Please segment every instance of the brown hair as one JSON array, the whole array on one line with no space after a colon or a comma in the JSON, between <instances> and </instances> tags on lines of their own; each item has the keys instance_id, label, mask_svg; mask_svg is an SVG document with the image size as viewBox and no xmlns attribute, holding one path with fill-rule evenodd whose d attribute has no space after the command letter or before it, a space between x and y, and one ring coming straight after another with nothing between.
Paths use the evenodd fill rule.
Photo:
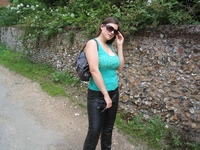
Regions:
<instances>
[{"instance_id":1,"label":"brown hair","mask_svg":"<svg viewBox=\"0 0 200 150\"><path fill-rule=\"evenodd\" d=\"M96 36L97 38L101 33L101 25L104 24L113 23L117 25L118 25L118 32L119 30L119 24L118 20L112 17L108 17L104 19L98 29ZM116 37L115 35L111 40L110 40L105 43L112 44L113 43Z\"/></svg>"}]
</instances>

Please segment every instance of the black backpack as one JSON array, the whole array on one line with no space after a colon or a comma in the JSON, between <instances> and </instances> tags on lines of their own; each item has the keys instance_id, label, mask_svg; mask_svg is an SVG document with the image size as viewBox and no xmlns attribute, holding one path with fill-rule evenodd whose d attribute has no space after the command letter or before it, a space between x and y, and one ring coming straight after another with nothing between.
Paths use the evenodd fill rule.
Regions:
<instances>
[{"instance_id":1,"label":"black backpack","mask_svg":"<svg viewBox=\"0 0 200 150\"><path fill-rule=\"evenodd\" d=\"M74 66L77 73L81 81L89 81L89 80L91 76L91 74L89 70L89 64L88 64L84 50L84 49L86 45L86 43L78 55L73 65ZM96 41L97 45L98 45L97 41L95 40L97 39L93 39Z\"/></svg>"}]
</instances>

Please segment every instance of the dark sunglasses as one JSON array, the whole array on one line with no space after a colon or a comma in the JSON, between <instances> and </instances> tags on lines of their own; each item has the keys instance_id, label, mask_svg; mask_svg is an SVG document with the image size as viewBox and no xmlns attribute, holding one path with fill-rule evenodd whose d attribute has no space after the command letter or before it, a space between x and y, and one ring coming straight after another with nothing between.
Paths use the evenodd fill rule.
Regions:
<instances>
[{"instance_id":1,"label":"dark sunglasses","mask_svg":"<svg viewBox=\"0 0 200 150\"><path fill-rule=\"evenodd\" d=\"M114 35L118 35L118 30L116 30L111 26L106 24L104 25L109 32L110 32L114 31Z\"/></svg>"}]
</instances>

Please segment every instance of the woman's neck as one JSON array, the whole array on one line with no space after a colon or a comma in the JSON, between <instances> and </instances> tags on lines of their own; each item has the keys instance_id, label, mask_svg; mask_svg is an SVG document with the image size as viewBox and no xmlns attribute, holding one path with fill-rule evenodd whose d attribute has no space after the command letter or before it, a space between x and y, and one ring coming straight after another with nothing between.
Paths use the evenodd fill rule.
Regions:
<instances>
[{"instance_id":1,"label":"woman's neck","mask_svg":"<svg viewBox=\"0 0 200 150\"><path fill-rule=\"evenodd\" d=\"M100 43L105 44L106 44L107 40L105 40L101 35L96 38L98 39Z\"/></svg>"}]
</instances>

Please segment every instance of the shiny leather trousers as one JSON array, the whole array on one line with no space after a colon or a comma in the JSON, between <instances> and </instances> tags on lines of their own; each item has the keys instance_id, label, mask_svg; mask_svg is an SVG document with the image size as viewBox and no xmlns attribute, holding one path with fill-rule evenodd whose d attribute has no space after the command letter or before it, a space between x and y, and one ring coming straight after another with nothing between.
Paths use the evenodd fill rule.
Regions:
<instances>
[{"instance_id":1,"label":"shiny leather trousers","mask_svg":"<svg viewBox=\"0 0 200 150\"><path fill-rule=\"evenodd\" d=\"M100 136L101 134L101 150L111 150L112 137L112 133L118 107L119 93L118 88L114 89L116 90L110 91L108 92L111 98L113 103L111 108L104 110L106 106L106 102L105 102L103 94L101 92L88 89L87 108L88 114L88 118L89 124L87 136L84 145L83 150L95 150L97 144Z\"/></svg>"}]
</instances>

